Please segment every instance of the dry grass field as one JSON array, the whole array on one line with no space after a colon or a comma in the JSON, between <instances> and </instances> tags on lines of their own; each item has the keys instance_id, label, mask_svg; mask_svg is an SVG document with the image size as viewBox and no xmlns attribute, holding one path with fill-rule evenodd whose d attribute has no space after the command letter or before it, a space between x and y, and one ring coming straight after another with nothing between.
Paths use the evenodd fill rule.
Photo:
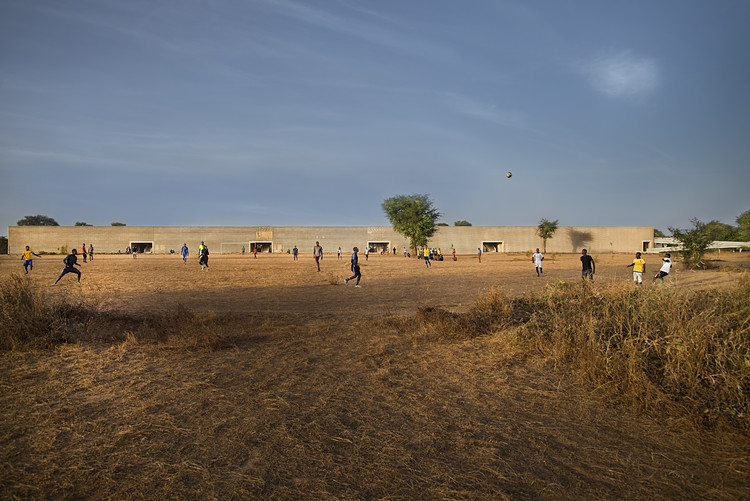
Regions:
<instances>
[{"instance_id":1,"label":"dry grass field","mask_svg":"<svg viewBox=\"0 0 750 501\"><path fill-rule=\"evenodd\" d=\"M69 274L52 287L62 267L62 255L36 258L29 278L34 294L49 302L65 302L71 310L56 325L71 338L48 347L0 350L0 499L494 499L750 499L750 432L719 420L708 427L678 412L655 413L582 378L558 359L519 348L502 329L462 332L457 315L478 311L486 297L543 294L556 284L580 282L580 262L576 255L547 255L543 278L537 278L529 255L485 254L480 264L474 255L436 263L427 270L423 261L396 256L362 256L362 288L344 285L349 262L326 254L319 274L309 252L294 263L290 255L211 255L211 271L201 271L194 256L184 265L178 255L98 256L82 266L82 283ZM729 286L750 270L750 253L711 255L711 269L703 271L676 270L664 286L650 284L660 258L648 255L645 288L704 291ZM630 288L632 255L594 254L598 268L593 290L614 286ZM24 271L19 256L1 256L0 277L7 280Z\"/></svg>"}]
</instances>

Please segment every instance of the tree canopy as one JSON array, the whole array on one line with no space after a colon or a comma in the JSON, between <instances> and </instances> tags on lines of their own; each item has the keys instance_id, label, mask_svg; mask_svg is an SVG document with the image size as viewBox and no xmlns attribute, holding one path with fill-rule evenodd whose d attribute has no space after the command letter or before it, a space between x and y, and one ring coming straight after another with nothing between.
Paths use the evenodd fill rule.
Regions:
<instances>
[{"instance_id":1,"label":"tree canopy","mask_svg":"<svg viewBox=\"0 0 750 501\"><path fill-rule=\"evenodd\" d=\"M17 222L17 226L60 226L54 219L44 215L36 215L34 216L26 216Z\"/></svg>"},{"instance_id":2,"label":"tree canopy","mask_svg":"<svg viewBox=\"0 0 750 501\"><path fill-rule=\"evenodd\" d=\"M454 226L472 226L472 224L468 221L464 220L454 221Z\"/></svg>"},{"instance_id":3,"label":"tree canopy","mask_svg":"<svg viewBox=\"0 0 750 501\"><path fill-rule=\"evenodd\" d=\"M741 241L750 241L750 210L744 212L737 217L736 221L738 225L738 234Z\"/></svg>"},{"instance_id":4,"label":"tree canopy","mask_svg":"<svg viewBox=\"0 0 750 501\"><path fill-rule=\"evenodd\" d=\"M93 226L85 222L77 222L73 225L76 226Z\"/></svg>"},{"instance_id":5,"label":"tree canopy","mask_svg":"<svg viewBox=\"0 0 750 501\"><path fill-rule=\"evenodd\" d=\"M537 227L537 233L539 237L543 239L543 252L547 253L546 252L546 241L551 238L558 228L558 224L559 220L550 221L542 217Z\"/></svg>"},{"instance_id":6,"label":"tree canopy","mask_svg":"<svg viewBox=\"0 0 750 501\"><path fill-rule=\"evenodd\" d=\"M424 194L415 194L413 195L400 195L386 199L382 204L382 208L393 226L394 230L409 239L411 248L415 249L419 246L427 246L428 239L435 233L437 221L442 215L434 206L428 195Z\"/></svg>"},{"instance_id":7,"label":"tree canopy","mask_svg":"<svg viewBox=\"0 0 750 501\"><path fill-rule=\"evenodd\" d=\"M682 250L677 251L688 268L700 268L704 267L703 258L713 240L711 236L710 232L706 231L706 224L695 218L691 219L694 228L687 230L669 227L673 237L682 244Z\"/></svg>"},{"instance_id":8,"label":"tree canopy","mask_svg":"<svg viewBox=\"0 0 750 501\"><path fill-rule=\"evenodd\" d=\"M112 221L111 226L126 226L126 224L125 223L117 222L113 222Z\"/></svg>"}]
</instances>

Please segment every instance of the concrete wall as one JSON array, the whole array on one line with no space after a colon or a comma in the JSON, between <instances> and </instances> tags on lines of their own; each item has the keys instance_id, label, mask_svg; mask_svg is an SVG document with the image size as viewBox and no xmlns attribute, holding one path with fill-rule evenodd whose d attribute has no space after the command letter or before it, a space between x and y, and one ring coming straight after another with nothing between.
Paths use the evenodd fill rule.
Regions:
<instances>
[{"instance_id":1,"label":"concrete wall","mask_svg":"<svg viewBox=\"0 0 750 501\"><path fill-rule=\"evenodd\" d=\"M356 245L363 251L368 242L387 242L391 248L395 246L400 255L409 242L389 226L321 226L273 227L250 226L244 227L218 226L193 227L117 226L100 227L94 226L12 226L8 228L10 254L20 254L27 244L37 252L60 252L64 249L81 248L83 243L94 245L95 253L114 253L125 250L133 242L153 242L152 252L162 254L173 250L178 253L184 241L193 253L203 240L213 254L239 252L244 244L248 253L252 242L267 242L274 253L285 252L296 245L302 253L311 253L316 241L320 242L326 253L335 253L339 245L346 254ZM441 226L429 243L429 247L440 247L447 255L454 246L459 254L474 253L487 242L500 243L497 252L525 252L544 247L542 241L536 234L537 226ZM579 253L584 246L592 253L644 251L644 242L653 247L653 227L559 227L552 238L547 241L547 253ZM494 248L488 245L483 252L493 252Z\"/></svg>"}]
</instances>

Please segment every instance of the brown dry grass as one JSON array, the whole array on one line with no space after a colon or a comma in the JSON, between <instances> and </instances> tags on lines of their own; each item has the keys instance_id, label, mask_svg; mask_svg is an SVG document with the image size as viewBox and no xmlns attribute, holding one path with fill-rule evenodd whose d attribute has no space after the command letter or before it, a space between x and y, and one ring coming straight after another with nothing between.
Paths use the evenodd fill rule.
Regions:
<instances>
[{"instance_id":1,"label":"brown dry grass","mask_svg":"<svg viewBox=\"0 0 750 501\"><path fill-rule=\"evenodd\" d=\"M485 255L481 264L470 256L435 264L429 271L414 258L372 256L362 265L363 288L342 285L349 266L327 255L318 274L309 256L294 264L289 256L214 256L210 272L201 272L195 261L185 266L177 256L101 256L84 265L82 285L67 275L57 287L50 287L62 268L59 257L36 259L30 281L53 304L86 305L66 314L66 331L81 341L49 348L0 352L0 491L5 498L220 499L499 499L644 498L741 499L750 497L750 441L746 433L724 428L703 429L687 419L654 417L613 401L600 390L580 383L568 367L548 354L529 356L496 330L497 319L485 318L490 289L513 298L544 290L547 283L579 280L578 256L548 256L544 278L537 279L527 255ZM711 271L678 271L668 287L694 289L731 284L738 268L749 268L748 256L722 254ZM629 280L631 255L605 255L597 257L597 288ZM19 259L1 258L0 277L23 270ZM452 329L470 316L478 331L471 335ZM655 257L647 257L650 275L658 269Z\"/></svg>"}]
</instances>

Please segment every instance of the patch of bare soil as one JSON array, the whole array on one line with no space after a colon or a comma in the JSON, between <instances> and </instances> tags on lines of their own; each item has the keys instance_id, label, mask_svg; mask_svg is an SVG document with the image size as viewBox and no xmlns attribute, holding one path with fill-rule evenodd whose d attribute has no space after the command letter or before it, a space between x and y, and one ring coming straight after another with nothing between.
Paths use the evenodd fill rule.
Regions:
<instances>
[{"instance_id":1,"label":"patch of bare soil","mask_svg":"<svg viewBox=\"0 0 750 501\"><path fill-rule=\"evenodd\" d=\"M499 286L514 296L542 289L548 282L581 280L579 256L547 256L543 278L537 278L529 255L484 255L481 264L472 255L426 267L422 260L376 255L362 262L362 288L342 284L349 275L348 262L326 255L319 274L310 256L265 255L259 256L213 255L210 271L201 271L194 259L185 264L175 256L101 256L84 265L81 285L70 274L52 288L62 265L59 255L36 259L32 279L53 298L65 295L126 319L122 325L137 325L139 318L172 312L180 307L221 317L216 327L228 341L223 349L186 349L175 345L138 342L133 337L113 344L64 345L54 351L0 352L0 490L3 498L220 499L614 499L629 498L746 499L750 497L750 439L734 430L700 430L687 423L659 421L604 399L597 389L579 387L562 369L513 353L499 334L445 340L426 335L416 313L420 306L462 312L488 287ZM665 287L720 287L750 263L747 255L721 254L709 271L691 272L678 269ZM597 283L631 280L630 255L597 255ZM20 259L0 258L1 274L23 272ZM646 256L648 281L658 269L658 257Z\"/></svg>"}]
</instances>

